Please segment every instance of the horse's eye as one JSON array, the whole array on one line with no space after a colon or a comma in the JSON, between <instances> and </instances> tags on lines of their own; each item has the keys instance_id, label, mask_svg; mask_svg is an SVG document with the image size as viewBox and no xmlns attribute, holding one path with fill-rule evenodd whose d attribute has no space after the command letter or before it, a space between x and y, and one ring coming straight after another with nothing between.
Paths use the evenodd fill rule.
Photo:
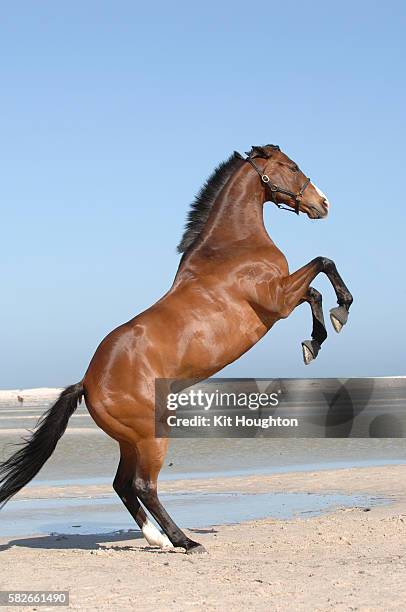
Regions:
<instances>
[{"instance_id":1,"label":"horse's eye","mask_svg":"<svg viewBox=\"0 0 406 612\"><path fill-rule=\"evenodd\" d=\"M299 167L296 165L293 166L292 165L290 169L294 172L298 172L299 171Z\"/></svg>"}]
</instances>

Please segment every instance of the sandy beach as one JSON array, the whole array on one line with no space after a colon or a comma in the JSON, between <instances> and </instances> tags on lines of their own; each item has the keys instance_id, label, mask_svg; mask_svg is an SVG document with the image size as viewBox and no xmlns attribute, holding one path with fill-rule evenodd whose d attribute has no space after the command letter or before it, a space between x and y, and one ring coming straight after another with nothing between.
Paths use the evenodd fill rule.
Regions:
<instances>
[{"instance_id":1,"label":"sandy beach","mask_svg":"<svg viewBox=\"0 0 406 612\"><path fill-rule=\"evenodd\" d=\"M259 493L272 492L341 493L365 494L387 500L384 504L369 507L337 508L332 512L309 518L304 517L281 520L269 518L237 524L185 530L207 547L208 555L189 556L180 551L168 552L150 547L138 532L78 535L36 535L0 539L1 570L0 589L57 589L70 591L70 608L87 610L222 610L227 607L233 610L358 610L362 611L403 610L406 599L406 466L394 465L294 473L162 482L161 491L168 494L182 491ZM101 497L111 490L104 485L58 487L34 486L20 493L16 499L40 499L46 497Z\"/></svg>"},{"instance_id":2,"label":"sandy beach","mask_svg":"<svg viewBox=\"0 0 406 612\"><path fill-rule=\"evenodd\" d=\"M406 507L405 232L406 209L400 196L403 185L406 132L406 2L201 2L7 2L2 5L0 31L1 67L1 156L0 485L0 612L86 611L96 612L406 612Z\"/></svg>"}]
</instances>

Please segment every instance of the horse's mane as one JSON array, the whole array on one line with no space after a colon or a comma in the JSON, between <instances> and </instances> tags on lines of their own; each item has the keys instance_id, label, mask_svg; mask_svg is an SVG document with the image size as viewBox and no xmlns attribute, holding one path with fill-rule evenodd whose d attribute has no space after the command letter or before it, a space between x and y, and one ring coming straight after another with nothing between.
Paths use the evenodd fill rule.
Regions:
<instances>
[{"instance_id":1,"label":"horse's mane","mask_svg":"<svg viewBox=\"0 0 406 612\"><path fill-rule=\"evenodd\" d=\"M229 158L218 165L199 191L195 199L191 205L187 218L184 232L181 240L177 248L179 253L183 253L191 247L199 236L203 229L209 217L213 205L219 193L232 175L242 163L242 158L238 153L234 152Z\"/></svg>"}]
</instances>

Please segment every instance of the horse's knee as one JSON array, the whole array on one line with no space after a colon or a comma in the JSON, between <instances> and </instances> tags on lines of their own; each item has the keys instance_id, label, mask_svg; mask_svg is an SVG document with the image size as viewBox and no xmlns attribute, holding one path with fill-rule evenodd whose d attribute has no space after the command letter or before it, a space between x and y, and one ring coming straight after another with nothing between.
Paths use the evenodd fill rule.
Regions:
<instances>
[{"instance_id":1,"label":"horse's knee","mask_svg":"<svg viewBox=\"0 0 406 612\"><path fill-rule=\"evenodd\" d=\"M320 257L317 257L315 261L316 261L319 267L320 271L327 273L332 272L336 270L336 266L334 261L328 258L323 256L318 256Z\"/></svg>"}]
</instances>

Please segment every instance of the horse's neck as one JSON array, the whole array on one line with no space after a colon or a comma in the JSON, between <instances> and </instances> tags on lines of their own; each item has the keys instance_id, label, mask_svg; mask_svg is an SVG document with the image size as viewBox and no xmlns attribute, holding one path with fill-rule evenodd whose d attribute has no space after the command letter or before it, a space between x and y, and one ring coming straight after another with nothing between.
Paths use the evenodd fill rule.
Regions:
<instances>
[{"instance_id":1,"label":"horse's neck","mask_svg":"<svg viewBox=\"0 0 406 612\"><path fill-rule=\"evenodd\" d=\"M190 253L190 257L197 257L202 253L212 249L221 249L225 251L235 246L258 246L265 243L269 243L270 239L265 229L263 217L264 191L258 176L254 174L246 164L241 167L227 183L220 193L213 207L207 222Z\"/></svg>"}]
</instances>

